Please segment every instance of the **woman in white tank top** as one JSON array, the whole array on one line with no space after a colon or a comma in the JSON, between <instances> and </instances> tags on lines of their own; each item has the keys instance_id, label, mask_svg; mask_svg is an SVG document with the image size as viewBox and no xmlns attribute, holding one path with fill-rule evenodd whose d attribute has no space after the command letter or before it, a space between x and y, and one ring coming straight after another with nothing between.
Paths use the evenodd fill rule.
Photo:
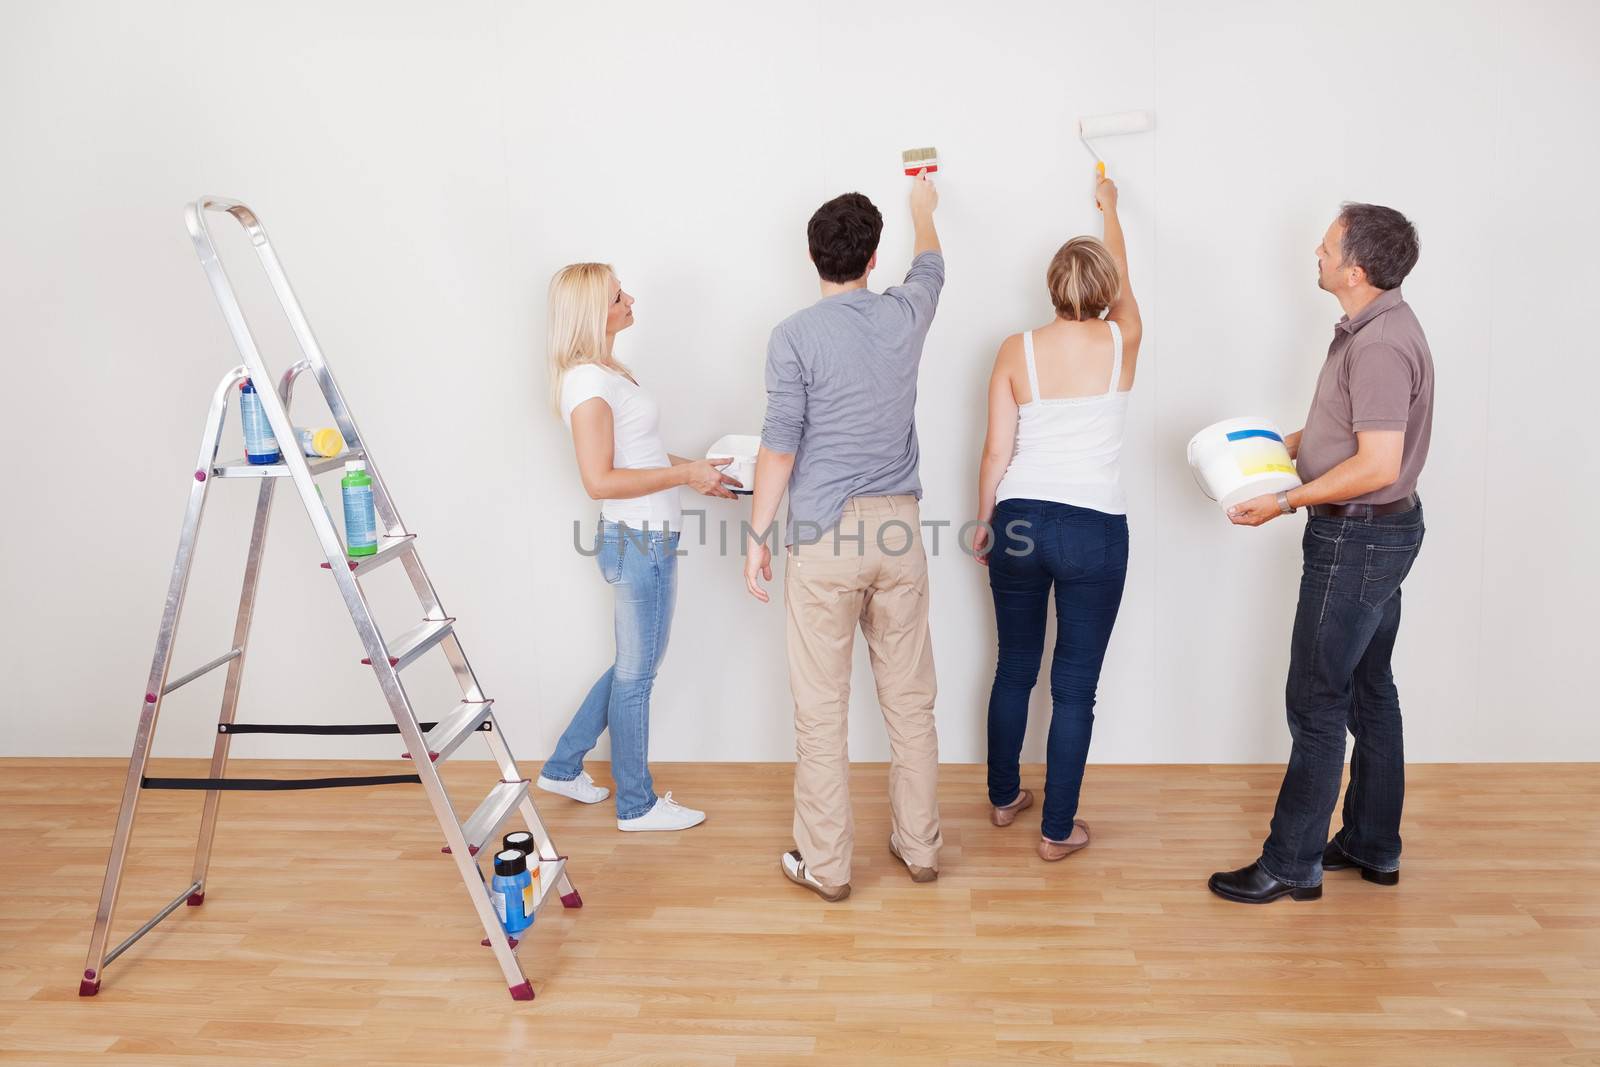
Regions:
<instances>
[{"instance_id":1,"label":"woman in white tank top","mask_svg":"<svg viewBox=\"0 0 1600 1067\"><path fill-rule=\"evenodd\" d=\"M1057 252L1046 275L1056 316L1048 325L1006 339L998 354L989 389L989 425L979 473L977 558L987 565L996 614L998 662L988 710L989 784L992 823L1004 827L1033 802L1033 793L1021 787L1019 765L1030 695L1039 674L1051 587L1056 592L1057 638L1051 666L1052 711L1039 854L1045 860L1061 860L1089 843L1088 825L1076 818L1099 675L1123 591L1128 557L1128 535L1119 465L1126 415L1142 333L1138 307L1132 293L1114 183L1100 179L1095 198L1104 215L1105 238L1075 237Z\"/></svg>"}]
</instances>

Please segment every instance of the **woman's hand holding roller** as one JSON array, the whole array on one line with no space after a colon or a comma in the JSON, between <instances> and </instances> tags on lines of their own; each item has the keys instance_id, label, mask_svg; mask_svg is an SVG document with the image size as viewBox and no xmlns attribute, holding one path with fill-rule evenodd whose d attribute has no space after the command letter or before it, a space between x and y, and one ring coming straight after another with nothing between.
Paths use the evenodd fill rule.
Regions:
<instances>
[{"instance_id":1,"label":"woman's hand holding roller","mask_svg":"<svg viewBox=\"0 0 1600 1067\"><path fill-rule=\"evenodd\" d=\"M1097 207L1103 212L1113 212L1117 210L1118 196L1117 186L1111 179L1101 176L1097 182L1095 190L1095 198Z\"/></svg>"}]
</instances>

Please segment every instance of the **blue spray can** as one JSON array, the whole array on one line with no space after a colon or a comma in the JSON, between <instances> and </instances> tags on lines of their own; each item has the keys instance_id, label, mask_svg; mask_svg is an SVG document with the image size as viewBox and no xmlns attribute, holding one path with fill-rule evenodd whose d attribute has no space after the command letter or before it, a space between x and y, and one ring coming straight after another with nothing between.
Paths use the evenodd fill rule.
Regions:
<instances>
[{"instance_id":1,"label":"blue spray can","mask_svg":"<svg viewBox=\"0 0 1600 1067\"><path fill-rule=\"evenodd\" d=\"M241 382L240 391L241 416L246 457L250 464L265 465L277 463L281 458L279 447L257 393L250 379Z\"/></svg>"},{"instance_id":2,"label":"blue spray can","mask_svg":"<svg viewBox=\"0 0 1600 1067\"><path fill-rule=\"evenodd\" d=\"M491 882L491 900L501 924L508 935L515 936L533 924L535 906L532 879L528 872L526 855L515 849L507 849L496 854L494 858L494 876Z\"/></svg>"}]
</instances>

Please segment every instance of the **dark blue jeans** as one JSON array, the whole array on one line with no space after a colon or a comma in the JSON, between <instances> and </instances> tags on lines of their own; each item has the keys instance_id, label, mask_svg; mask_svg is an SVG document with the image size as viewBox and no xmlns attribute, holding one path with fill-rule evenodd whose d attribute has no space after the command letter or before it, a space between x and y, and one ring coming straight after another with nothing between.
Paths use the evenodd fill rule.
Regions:
<instances>
[{"instance_id":1,"label":"dark blue jeans","mask_svg":"<svg viewBox=\"0 0 1600 1067\"><path fill-rule=\"evenodd\" d=\"M1401 708L1390 665L1401 618L1401 587L1418 555L1425 531L1421 505L1411 511L1372 519L1309 518L1303 539L1303 568L1286 691L1287 716L1293 747L1260 864L1271 875L1292 885L1309 886L1322 883L1321 857L1338 795L1348 730L1355 738L1350 781L1343 806L1343 826L1334 837L1342 851L1363 864L1384 871L1398 870L1401 845L1399 830L1404 796L1404 763Z\"/></svg>"},{"instance_id":2,"label":"dark blue jeans","mask_svg":"<svg viewBox=\"0 0 1600 1067\"><path fill-rule=\"evenodd\" d=\"M1009 498L998 505L991 520L996 535L989 559L989 578L996 611L998 662L988 710L988 789L991 803L998 806L1013 802L1020 789L1019 760L1027 722L1029 698L1040 670L1051 586L1056 594L1057 637L1051 667L1052 716L1048 738L1042 828L1043 836L1060 842L1072 833L1091 736L1099 675L1125 587L1129 542L1126 517L1053 502Z\"/></svg>"}]
</instances>

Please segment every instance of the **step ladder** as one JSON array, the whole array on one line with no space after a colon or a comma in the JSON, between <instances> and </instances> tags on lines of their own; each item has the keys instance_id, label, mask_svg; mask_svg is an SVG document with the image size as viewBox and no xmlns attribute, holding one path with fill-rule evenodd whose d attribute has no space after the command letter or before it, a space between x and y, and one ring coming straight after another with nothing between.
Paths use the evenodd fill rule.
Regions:
<instances>
[{"instance_id":1,"label":"step ladder","mask_svg":"<svg viewBox=\"0 0 1600 1067\"><path fill-rule=\"evenodd\" d=\"M476 858L515 811L536 840L541 906L553 892L567 909L583 904L529 794L530 781L520 774L462 647L423 567L413 534L406 529L257 215L242 202L206 197L187 206L186 222L205 273L244 363L225 374L212 397L161 619L79 994L98 994L106 966L182 905L201 906L207 892L207 873L222 792L241 789L291 789L421 783L467 892L514 1000L531 1000L535 994L516 957L517 939L504 933ZM393 715L393 722L373 725L287 725L237 723L235 718L269 514L277 485L291 481L307 515L367 656L361 663L369 665ZM220 656L174 679L169 679L170 660L208 490L215 480L254 479L260 484L232 643ZM205 798L191 883L156 915L108 952L107 946L140 793L151 788L204 790ZM244 732L325 735L399 733L415 773L344 778L246 779L225 777L231 739ZM266 387L272 380L206 225L209 213L226 214L244 228L303 356L283 374L276 389ZM224 665L227 671L210 770L207 778L152 778L145 774L163 697ZM351 560L315 487L314 476L340 467L351 457L366 461L380 536L377 554ZM217 462L228 399L246 378L253 381L283 457L276 465L253 465L244 460ZM437 769L464 741L481 733L499 767L501 780L464 820L458 816ZM319 386L348 449L332 459L306 458L299 451L289 415L294 385L308 371ZM421 606L421 621L404 633L386 639L363 595L360 579L396 560L403 566ZM461 701L434 721L419 721L400 677L405 668L435 647L443 652L461 689Z\"/></svg>"}]
</instances>

